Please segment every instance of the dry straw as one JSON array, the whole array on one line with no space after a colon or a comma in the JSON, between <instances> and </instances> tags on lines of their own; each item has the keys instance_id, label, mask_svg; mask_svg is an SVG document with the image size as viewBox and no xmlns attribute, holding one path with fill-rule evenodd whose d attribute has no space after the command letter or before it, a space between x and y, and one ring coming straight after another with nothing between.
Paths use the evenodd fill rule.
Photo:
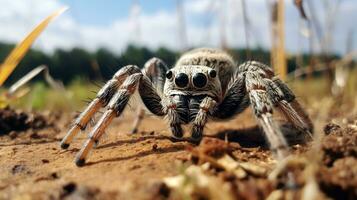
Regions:
<instances>
[{"instance_id":1,"label":"dry straw","mask_svg":"<svg viewBox=\"0 0 357 200\"><path fill-rule=\"evenodd\" d=\"M26 54L33 43L43 31L52 20L63 13L63 12L67 10L67 6L56 11L49 16L33 29L33 31L25 37L25 39L16 46L7 57L4 62L0 65L0 86L4 85L3 84L11 74L16 67L22 59Z\"/></svg>"}]
</instances>

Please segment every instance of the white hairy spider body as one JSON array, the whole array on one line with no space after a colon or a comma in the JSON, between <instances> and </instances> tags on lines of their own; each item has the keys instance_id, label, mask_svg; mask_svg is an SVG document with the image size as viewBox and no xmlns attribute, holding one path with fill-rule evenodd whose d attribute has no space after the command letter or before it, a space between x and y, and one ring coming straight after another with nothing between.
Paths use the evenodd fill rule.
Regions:
<instances>
[{"instance_id":1,"label":"white hairy spider body","mask_svg":"<svg viewBox=\"0 0 357 200\"><path fill-rule=\"evenodd\" d=\"M294 94L281 80L274 76L272 69L266 65L255 61L249 61L238 66L228 54L221 50L206 48L201 48L190 51L181 57L173 68L169 70L164 62L157 58L150 59L141 70L137 67L132 65L121 68L105 86L98 92L97 96L77 119L61 143L61 148L67 148L74 137L80 130L84 130L91 117L102 107L108 108L89 134L88 139L76 158L76 164L80 166L84 165L88 152L103 134L105 129L110 123L112 119L121 115L130 97L137 89L146 108L155 115L168 118L173 138L180 140L183 136L182 124L191 124L191 140L197 142L202 138L205 125L208 119L217 120L224 120L235 116L251 105L257 120L265 133L271 149L280 160L288 154L288 145L282 133L272 118L273 110L276 108L281 111L292 124L302 132L310 134L313 127L309 118L296 100ZM133 132L136 132L143 115L142 109L134 124Z\"/></svg>"}]
</instances>

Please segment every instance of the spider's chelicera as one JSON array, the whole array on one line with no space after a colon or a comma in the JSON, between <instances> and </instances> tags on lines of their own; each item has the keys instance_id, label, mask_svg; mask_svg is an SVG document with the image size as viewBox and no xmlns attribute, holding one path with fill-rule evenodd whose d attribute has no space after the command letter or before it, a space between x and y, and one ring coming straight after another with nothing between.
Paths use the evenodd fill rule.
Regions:
<instances>
[{"instance_id":1,"label":"spider's chelicera","mask_svg":"<svg viewBox=\"0 0 357 200\"><path fill-rule=\"evenodd\" d=\"M181 57L173 68L169 70L164 62L157 58L149 59L141 71L137 66L131 65L121 68L105 85L98 93L96 97L80 115L61 143L61 148L68 148L70 143L80 130L84 130L93 115L102 107L106 107L106 110L89 134L88 139L76 158L76 164L81 167L84 163L89 151L103 134L106 128L114 118L121 115L131 96L137 89L146 108L153 114L158 116L167 117L173 138L180 140L183 136L182 124L192 124L191 133L191 140L196 142L201 140L207 119L222 120L230 118L240 113L250 105L260 125L265 133L271 149L278 158L284 158L288 153L288 146L284 137L279 128L272 117L274 107L282 112L293 125L302 132L310 134L313 127L309 118L296 100L294 94L281 80L274 76L272 69L268 66L255 61L246 62L238 66L228 54L221 50L205 48L201 48L190 51ZM143 114L142 110L135 123L134 132L136 132Z\"/></svg>"}]
</instances>

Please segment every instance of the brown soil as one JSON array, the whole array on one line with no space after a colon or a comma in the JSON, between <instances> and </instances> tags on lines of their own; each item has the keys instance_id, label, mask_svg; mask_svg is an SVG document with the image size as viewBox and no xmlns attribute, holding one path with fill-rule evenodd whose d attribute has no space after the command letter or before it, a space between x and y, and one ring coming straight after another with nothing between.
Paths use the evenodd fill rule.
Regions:
<instances>
[{"instance_id":1,"label":"brown soil","mask_svg":"<svg viewBox=\"0 0 357 200\"><path fill-rule=\"evenodd\" d=\"M269 172L275 169L277 165L270 152L265 146L264 138L249 111L228 122L210 123L206 129L206 135L218 135L219 140L208 137L197 147L187 142L171 142L166 124L163 120L151 117L145 118L138 134L129 135L133 119L132 115L128 112L124 117L114 120L97 148L93 150L85 166L80 168L74 164L74 158L86 137L84 133L77 137L68 150L62 150L59 146L59 141L63 138L71 123L74 116L67 113L54 113L30 114L22 112L16 112L8 108L0 111L0 126L3 134L0 138L0 199L160 199L173 198L172 191L163 182L164 178L180 174L180 165L201 165L209 158L217 159L224 154L231 155L235 160L262 166ZM314 162L316 179L322 193L321 197L328 197L336 199L353 199L357 197L357 140L356 121L342 127L335 124L327 124L324 131L325 135L321 143L295 144L303 141L302 137L292 137L297 132L292 132L290 126L285 124L283 128L290 139L293 154L304 158L317 159L301 165L286 166L293 171L297 183L296 188L288 191L295 191L293 197L299 198L302 194L302 190L308 181L304 174L306 166ZM210 171L211 175L230 185L231 190L237 199L263 199L273 194L279 196L278 191L286 191L286 177L284 173L275 180L268 179L266 174L258 174L253 170L246 169L248 175L243 178L239 178L213 165ZM319 147L315 156L311 152L314 145ZM229 145L224 142L225 138L231 141ZM205 199L198 195L196 199ZM319 154L322 156L319 163Z\"/></svg>"},{"instance_id":2,"label":"brown soil","mask_svg":"<svg viewBox=\"0 0 357 200\"><path fill-rule=\"evenodd\" d=\"M7 107L3 109L0 109L0 135L7 134L11 132L12 131L21 131L32 128L33 129L40 129L45 127L49 125L49 123L47 119L43 116L35 113L31 114L21 111L16 111Z\"/></svg>"}]
</instances>

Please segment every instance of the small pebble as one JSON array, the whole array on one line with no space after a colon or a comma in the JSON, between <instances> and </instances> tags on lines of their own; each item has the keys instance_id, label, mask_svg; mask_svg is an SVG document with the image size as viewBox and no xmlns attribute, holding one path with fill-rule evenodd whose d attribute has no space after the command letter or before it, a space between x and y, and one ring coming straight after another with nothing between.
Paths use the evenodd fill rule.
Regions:
<instances>
[{"instance_id":1,"label":"small pebble","mask_svg":"<svg viewBox=\"0 0 357 200\"><path fill-rule=\"evenodd\" d=\"M48 163L49 163L49 160L45 159L40 160L43 162L41 163L45 163L43 164Z\"/></svg>"},{"instance_id":2,"label":"small pebble","mask_svg":"<svg viewBox=\"0 0 357 200\"><path fill-rule=\"evenodd\" d=\"M31 134L30 137L30 138L35 139L40 139L41 138L40 135L39 136L37 132L35 132Z\"/></svg>"},{"instance_id":3,"label":"small pebble","mask_svg":"<svg viewBox=\"0 0 357 200\"><path fill-rule=\"evenodd\" d=\"M13 131L12 130L9 134L9 135L11 139L15 139L18 135L17 132Z\"/></svg>"},{"instance_id":4,"label":"small pebble","mask_svg":"<svg viewBox=\"0 0 357 200\"><path fill-rule=\"evenodd\" d=\"M158 150L158 145L157 144L153 144L152 148L154 151Z\"/></svg>"}]
</instances>

